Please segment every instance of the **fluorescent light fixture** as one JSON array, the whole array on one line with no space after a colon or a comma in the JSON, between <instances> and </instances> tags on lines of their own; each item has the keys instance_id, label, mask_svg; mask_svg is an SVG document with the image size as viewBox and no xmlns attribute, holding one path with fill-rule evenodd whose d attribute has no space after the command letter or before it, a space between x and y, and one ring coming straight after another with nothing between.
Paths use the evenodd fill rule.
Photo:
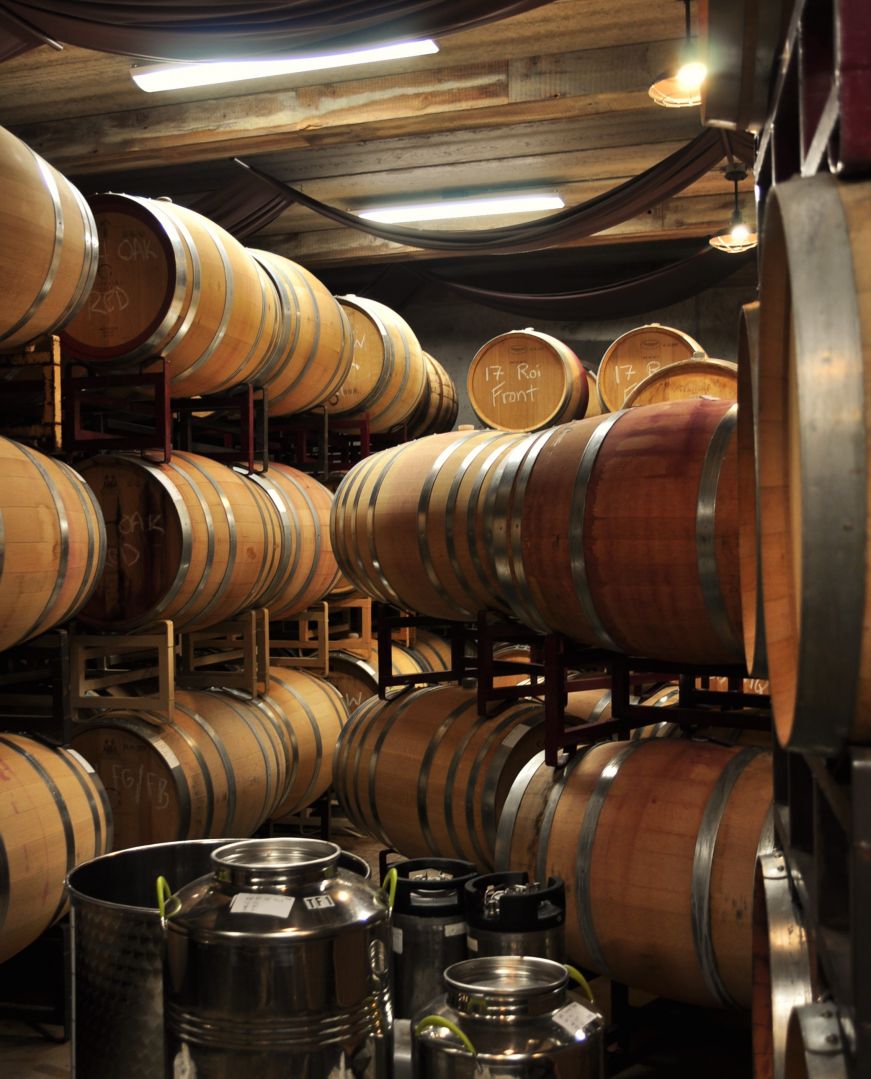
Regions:
<instances>
[{"instance_id":1,"label":"fluorescent light fixture","mask_svg":"<svg viewBox=\"0 0 871 1079\"><path fill-rule=\"evenodd\" d=\"M358 216L364 219L387 224L464 218L506 214L528 213L562 209L566 205L559 195L524 194L506 196L448 199L425 203L406 204L376 208L357 212Z\"/></svg>"},{"instance_id":2,"label":"fluorescent light fixture","mask_svg":"<svg viewBox=\"0 0 871 1079\"><path fill-rule=\"evenodd\" d=\"M434 54L440 50L434 40L426 39L325 55L280 59L208 61L193 63L164 63L149 65L133 66L130 70L131 78L145 92L156 92L256 79L279 75L292 74Z\"/></svg>"}]
</instances>

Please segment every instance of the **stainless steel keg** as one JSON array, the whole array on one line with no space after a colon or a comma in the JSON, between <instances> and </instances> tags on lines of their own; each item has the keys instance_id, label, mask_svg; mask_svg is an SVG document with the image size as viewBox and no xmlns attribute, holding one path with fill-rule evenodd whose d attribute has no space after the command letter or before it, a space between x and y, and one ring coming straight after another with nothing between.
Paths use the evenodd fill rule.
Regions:
<instances>
[{"instance_id":1,"label":"stainless steel keg","mask_svg":"<svg viewBox=\"0 0 871 1079\"><path fill-rule=\"evenodd\" d=\"M601 1014L589 1005L571 1000L566 992L568 976L564 967L552 961L535 957L506 956L468 959L447 969L444 976L445 994L428 1015L412 1021L414 1079L541 1079L604 1079L604 1024Z\"/></svg>"},{"instance_id":2,"label":"stainless steel keg","mask_svg":"<svg viewBox=\"0 0 871 1079\"><path fill-rule=\"evenodd\" d=\"M211 854L213 873L181 890L166 905L164 966L166 1074L174 1079L231 1079L253 1073L259 1079L350 1077L376 1079L389 1075L392 1017L389 981L389 913L385 896L358 877L338 868L339 847L321 840L282 838L242 841L219 848Z\"/></svg>"},{"instance_id":3,"label":"stainless steel keg","mask_svg":"<svg viewBox=\"0 0 871 1079\"><path fill-rule=\"evenodd\" d=\"M395 1015L407 1019L440 995L442 972L449 966L466 958L466 922L463 906L463 889L475 874L474 864L460 860L436 858L418 858L395 864L387 875L395 874L395 886L389 886L392 897L392 938Z\"/></svg>"},{"instance_id":4,"label":"stainless steel keg","mask_svg":"<svg viewBox=\"0 0 871 1079\"><path fill-rule=\"evenodd\" d=\"M163 932L156 902L155 880L162 874L177 889L210 872L212 852L234 840L227 838L169 842L122 850L81 864L69 874L73 979L72 1006L72 1074L79 1079L150 1079L161 1074L164 1064L163 1007ZM339 865L367 879L370 873L367 863L357 856L342 850Z\"/></svg>"},{"instance_id":5,"label":"stainless steel keg","mask_svg":"<svg viewBox=\"0 0 871 1079\"><path fill-rule=\"evenodd\" d=\"M529 880L527 872L502 872L478 876L467 883L464 890L465 913L468 926L467 945L470 956L524 955L546 958L561 962L565 960L565 885L560 877L551 877L544 883Z\"/></svg>"}]
</instances>

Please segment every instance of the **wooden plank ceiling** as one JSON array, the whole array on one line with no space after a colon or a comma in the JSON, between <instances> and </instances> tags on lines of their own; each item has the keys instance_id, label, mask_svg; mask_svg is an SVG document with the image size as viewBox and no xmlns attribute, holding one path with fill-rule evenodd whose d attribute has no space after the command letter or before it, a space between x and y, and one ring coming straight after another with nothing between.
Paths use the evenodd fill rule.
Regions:
<instances>
[{"instance_id":1,"label":"wooden plank ceiling","mask_svg":"<svg viewBox=\"0 0 871 1079\"><path fill-rule=\"evenodd\" d=\"M555 0L550 5L488 26L441 38L438 55L304 76L285 76L223 86L147 95L130 81L130 59L68 47L61 54L44 47L0 65L0 121L89 193L102 190L168 196L183 204L202 193L220 188L236 176L235 155L255 163L318 199L352 211L377 202L518 189L557 191L569 205L579 204L651 166L695 136L700 130L699 109L662 109L646 93L653 77L675 59L683 31L683 5L673 0ZM730 217L732 190L722 176L723 163L697 183L643 215L575 244L573 253L549 252L550 261L602 269L603 265L650 266L696 249ZM308 210L293 206L247 243L282 253L325 277L343 270L343 285L401 259L441 260L441 254L401 247L330 222ZM452 256L450 269L485 269L492 260L460 260ZM742 184L742 199L752 205L752 178ZM512 268L522 264L523 257L511 256Z\"/></svg>"}]
</instances>

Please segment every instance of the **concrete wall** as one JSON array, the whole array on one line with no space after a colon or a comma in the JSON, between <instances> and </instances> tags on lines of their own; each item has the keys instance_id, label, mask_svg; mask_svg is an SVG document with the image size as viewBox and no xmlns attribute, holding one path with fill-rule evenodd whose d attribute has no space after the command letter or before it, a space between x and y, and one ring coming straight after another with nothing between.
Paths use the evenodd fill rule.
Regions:
<instances>
[{"instance_id":1,"label":"concrete wall","mask_svg":"<svg viewBox=\"0 0 871 1079\"><path fill-rule=\"evenodd\" d=\"M595 370L608 346L623 333L648 322L658 322L684 331L697 340L711 357L733 360L737 359L737 326L740 306L757 298L754 285L744 284L712 289L684 302L629 318L578 323L544 320L532 320L466 302L450 292L439 287L417 295L401 311L425 349L443 364L455 381L460 402L459 423L480 424L470 407L466 390L466 372L477 350L494 336L530 325L568 344L588 367Z\"/></svg>"}]
</instances>

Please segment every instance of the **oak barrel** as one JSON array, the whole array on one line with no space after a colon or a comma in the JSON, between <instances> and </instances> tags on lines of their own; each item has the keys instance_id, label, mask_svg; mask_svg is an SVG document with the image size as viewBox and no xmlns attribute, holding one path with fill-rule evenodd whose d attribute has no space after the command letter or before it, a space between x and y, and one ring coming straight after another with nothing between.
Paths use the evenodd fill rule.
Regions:
<instances>
[{"instance_id":1,"label":"oak barrel","mask_svg":"<svg viewBox=\"0 0 871 1079\"><path fill-rule=\"evenodd\" d=\"M760 288L758 449L760 526L766 649L776 730L782 745L836 755L847 741L868 743L871 735L871 561L868 549L871 521L867 430L871 416L868 387L871 358L871 183L844 184L825 174L780 184L766 211Z\"/></svg>"},{"instance_id":2,"label":"oak barrel","mask_svg":"<svg viewBox=\"0 0 871 1079\"><path fill-rule=\"evenodd\" d=\"M584 416L589 396L589 385L585 370L577 356L567 345L550 335L529 328L502 334L485 343L474 356L467 375L467 387L470 404L478 418L489 427L506 431L528 431L537 430Z\"/></svg>"},{"instance_id":3,"label":"oak barrel","mask_svg":"<svg viewBox=\"0 0 871 1079\"><path fill-rule=\"evenodd\" d=\"M407 857L435 856L466 859L485 869L492 868L498 816L515 776L543 746L544 708L539 702L527 700L512 704L493 719L478 716L476 691L443 685L403 693L385 701L373 697L354 712L340 736L334 767L334 787L338 798L354 825L384 841Z\"/></svg>"},{"instance_id":4,"label":"oak barrel","mask_svg":"<svg viewBox=\"0 0 871 1079\"><path fill-rule=\"evenodd\" d=\"M85 360L131 365L163 356L170 364L172 395L186 397L218 392L246 381L255 380L277 346L280 328L278 295L271 279L244 247L222 228L196 212L169 202L119 194L103 194L90 199L100 239L100 258L94 286L82 311L67 326L62 337L66 353ZM154 363L144 370L158 370Z\"/></svg>"},{"instance_id":5,"label":"oak barrel","mask_svg":"<svg viewBox=\"0 0 871 1079\"><path fill-rule=\"evenodd\" d=\"M396 311L374 300L349 295L337 298L350 322L353 339L353 350L351 368L346 378L324 406L331 415L361 417L368 412L370 431L387 432L409 421L423 396L427 382L427 370L419 342L410 326Z\"/></svg>"},{"instance_id":6,"label":"oak barrel","mask_svg":"<svg viewBox=\"0 0 871 1079\"><path fill-rule=\"evenodd\" d=\"M338 581L338 569L331 545L329 527L333 496L329 489L311 476L287 465L271 462L267 471L250 475L239 470L254 487L264 493L281 522L281 537L276 570L271 576L271 584L260 592L257 603L268 608L272 619L287 618L306 610L329 594Z\"/></svg>"},{"instance_id":7,"label":"oak barrel","mask_svg":"<svg viewBox=\"0 0 871 1079\"><path fill-rule=\"evenodd\" d=\"M543 631L558 631L577 641L633 655L688 662L738 662L742 655L737 546L736 463L734 431L737 405L701 399L631 409L565 425L528 438L501 472L495 502L492 548L501 593L521 621Z\"/></svg>"},{"instance_id":8,"label":"oak barrel","mask_svg":"<svg viewBox=\"0 0 871 1079\"><path fill-rule=\"evenodd\" d=\"M378 693L378 646L371 646L360 652L338 650L330 654L330 671L325 677L339 692L351 713L358 708L362 703ZM393 675L422 673L431 669L422 655L393 641L391 651L392 664L391 669Z\"/></svg>"},{"instance_id":9,"label":"oak barrel","mask_svg":"<svg viewBox=\"0 0 871 1079\"><path fill-rule=\"evenodd\" d=\"M588 397L587 406L583 418L588 418L599 415L605 410L600 398L598 391L597 375L585 367L584 372L588 385Z\"/></svg>"},{"instance_id":10,"label":"oak barrel","mask_svg":"<svg viewBox=\"0 0 871 1079\"><path fill-rule=\"evenodd\" d=\"M322 282L302 266L274 253L253 249L247 249L274 284L279 303L279 336L270 358L258 375L258 382L265 387L271 415L284 415L306 411L323 403L335 392L350 372L353 348L350 323L343 309Z\"/></svg>"},{"instance_id":11,"label":"oak barrel","mask_svg":"<svg viewBox=\"0 0 871 1079\"><path fill-rule=\"evenodd\" d=\"M62 462L0 436L0 649L5 649L44 632L74 616L88 600L100 580L107 554L107 541L103 515L92 490L80 475Z\"/></svg>"},{"instance_id":12,"label":"oak barrel","mask_svg":"<svg viewBox=\"0 0 871 1079\"><path fill-rule=\"evenodd\" d=\"M0 963L27 946L67 910L65 877L77 864L107 852L112 846L112 818L105 790L91 767L79 755L67 749L48 747L40 741L18 734L0 734L0 880L4 881L0 909Z\"/></svg>"},{"instance_id":13,"label":"oak barrel","mask_svg":"<svg viewBox=\"0 0 871 1079\"><path fill-rule=\"evenodd\" d=\"M792 1079L792 1073L786 1072L786 1047L789 1018L792 1010L814 1000L816 995L813 977L812 947L801 908L794 898L785 860L781 852L762 854L757 862L754 893L752 937L753 953L752 980L752 1024L754 1079Z\"/></svg>"},{"instance_id":14,"label":"oak barrel","mask_svg":"<svg viewBox=\"0 0 871 1079\"><path fill-rule=\"evenodd\" d=\"M484 431L463 431L435 435L377 453L363 460L348 473L336 491L331 522L332 547L342 573L364 593L404 609L452 620L473 618L479 609L501 607L485 508L495 492L495 480L511 453L528 436Z\"/></svg>"},{"instance_id":15,"label":"oak barrel","mask_svg":"<svg viewBox=\"0 0 871 1079\"><path fill-rule=\"evenodd\" d=\"M256 703L219 691L177 691L174 710L169 723L149 712L106 711L73 737L72 745L92 765L104 783L114 813L116 850L149 843L227 835L249 836L270 815L280 797L285 796L289 779L286 736Z\"/></svg>"},{"instance_id":16,"label":"oak barrel","mask_svg":"<svg viewBox=\"0 0 871 1079\"><path fill-rule=\"evenodd\" d=\"M334 756L339 735L348 717L348 709L340 692L325 679L304 671L272 666L269 672L269 693L253 704L273 709L290 741L291 774L284 794L273 807L269 817L276 819L298 812L310 805L326 792L331 783Z\"/></svg>"},{"instance_id":17,"label":"oak barrel","mask_svg":"<svg viewBox=\"0 0 871 1079\"><path fill-rule=\"evenodd\" d=\"M272 583L269 574L276 566L274 545L279 534L278 510L270 499L257 497L250 483L232 469L200 455L175 451L169 463L158 464L134 455L103 455L85 462L80 469L92 487L105 517L108 542L106 567L95 593L80 616L91 625L129 630L162 619L173 619L177 627L198 628L214 625L255 604Z\"/></svg>"},{"instance_id":18,"label":"oak barrel","mask_svg":"<svg viewBox=\"0 0 871 1079\"><path fill-rule=\"evenodd\" d=\"M424 351L422 355L426 369L427 382L423 397L407 424L408 438L419 438L431 434L449 431L453 428L457 418L459 406L456 389L453 379L435 357Z\"/></svg>"},{"instance_id":19,"label":"oak barrel","mask_svg":"<svg viewBox=\"0 0 871 1079\"><path fill-rule=\"evenodd\" d=\"M566 880L566 945L570 960L624 983L672 999L707 1005L751 1005L751 933L753 886L757 851L770 849L771 755L754 747L730 748L707 742L656 738L599 744L576 754L562 771L553 771L537 756L516 779L500 819L496 860L499 870L525 870L540 880L554 874Z\"/></svg>"},{"instance_id":20,"label":"oak barrel","mask_svg":"<svg viewBox=\"0 0 871 1079\"><path fill-rule=\"evenodd\" d=\"M606 349L597 372L597 382L600 401L606 410L613 411L623 408L629 393L646 376L661 368L698 355L705 356L705 351L697 341L681 330L654 323L632 329L618 338Z\"/></svg>"},{"instance_id":21,"label":"oak barrel","mask_svg":"<svg viewBox=\"0 0 871 1079\"><path fill-rule=\"evenodd\" d=\"M95 220L81 193L66 178L9 131L0 126L0 189L4 193L0 209L0 318L0 351L16 350L43 334L56 332L75 316L91 290L98 264L98 241Z\"/></svg>"},{"instance_id":22,"label":"oak barrel","mask_svg":"<svg viewBox=\"0 0 871 1079\"><path fill-rule=\"evenodd\" d=\"M781 0L707 0L702 27L703 49L707 66L707 74L701 86L701 122L707 126L760 133L769 113L771 91L782 46L786 36L792 7Z\"/></svg>"},{"instance_id":23,"label":"oak barrel","mask_svg":"<svg viewBox=\"0 0 871 1079\"><path fill-rule=\"evenodd\" d=\"M424 669L429 671L450 670L452 666L452 648L451 641L431 632L421 629L417 629L411 651L420 659Z\"/></svg>"},{"instance_id":24,"label":"oak barrel","mask_svg":"<svg viewBox=\"0 0 871 1079\"><path fill-rule=\"evenodd\" d=\"M739 538L739 569L745 661L749 673L764 678L767 672L761 570L759 525L760 521L758 470L758 453L759 303L743 305L739 318L738 416L737 427Z\"/></svg>"},{"instance_id":25,"label":"oak barrel","mask_svg":"<svg viewBox=\"0 0 871 1079\"><path fill-rule=\"evenodd\" d=\"M631 389L624 400L624 408L703 396L736 402L738 395L738 366L734 362L703 357L683 360L659 369L646 376Z\"/></svg>"}]
</instances>

